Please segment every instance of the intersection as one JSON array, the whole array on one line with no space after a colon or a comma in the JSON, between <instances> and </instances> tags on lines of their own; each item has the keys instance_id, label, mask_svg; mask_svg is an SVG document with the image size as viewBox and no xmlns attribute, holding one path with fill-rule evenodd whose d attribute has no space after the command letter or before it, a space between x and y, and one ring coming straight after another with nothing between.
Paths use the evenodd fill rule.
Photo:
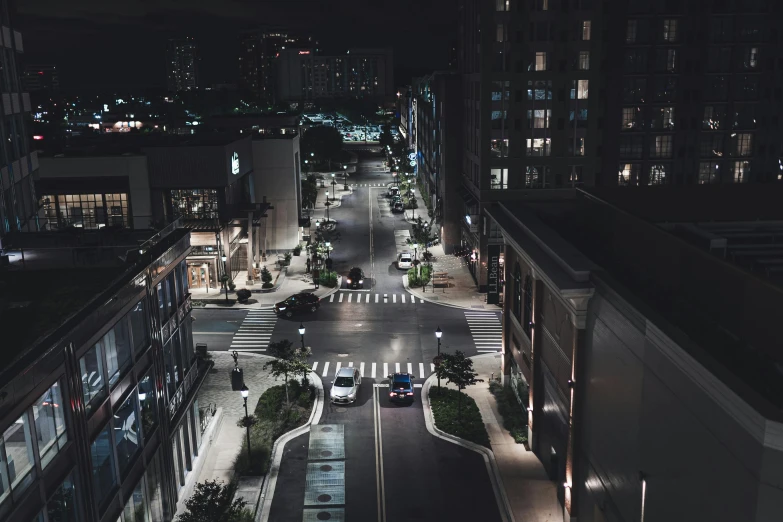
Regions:
<instances>
[{"instance_id":1,"label":"intersection","mask_svg":"<svg viewBox=\"0 0 783 522\"><path fill-rule=\"evenodd\" d=\"M236 351L264 354L270 342L286 339L300 343L299 324L305 326L304 344L313 350L308 365L322 380L327 399L334 374L342 367L358 368L362 381L356 402L348 406L325 404L319 423L286 445L268 520L292 521L315 520L397 521L410 520L501 520L482 455L433 436L427 431L421 397L421 384L435 370L432 362L438 348L435 329L443 330L442 352L464 351L468 356L500 352L500 314L489 307L457 308L426 302L408 293L401 282L405 271L397 269L395 232L411 228L402 215L390 212L385 188L392 176L376 168L381 158L368 151L359 151L359 165L349 181L352 189L331 212L339 234L332 242L333 269L344 277L352 266L360 266L366 274L363 290L341 289L322 300L318 312L278 318L270 308L246 309L194 309L194 342L207 344L210 351ZM401 371L415 375L415 399L412 405L402 406L388 402L388 374ZM328 458L312 449L329 443Z\"/></svg>"}]
</instances>

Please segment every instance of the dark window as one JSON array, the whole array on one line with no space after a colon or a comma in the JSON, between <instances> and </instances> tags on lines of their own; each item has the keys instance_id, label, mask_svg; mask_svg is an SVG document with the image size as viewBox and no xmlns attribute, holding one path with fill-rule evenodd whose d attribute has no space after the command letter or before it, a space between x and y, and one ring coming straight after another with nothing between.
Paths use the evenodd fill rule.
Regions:
<instances>
[{"instance_id":1,"label":"dark window","mask_svg":"<svg viewBox=\"0 0 783 522\"><path fill-rule=\"evenodd\" d=\"M154 376L151 369L139 382L138 389L138 394L141 412L142 426L144 437L148 438L157 424L156 395L154 384Z\"/></svg>"},{"instance_id":2,"label":"dark window","mask_svg":"<svg viewBox=\"0 0 783 522\"><path fill-rule=\"evenodd\" d=\"M623 135L619 137L620 151L620 156L627 158L641 158L643 146L643 136L629 135Z\"/></svg>"},{"instance_id":3,"label":"dark window","mask_svg":"<svg viewBox=\"0 0 783 522\"><path fill-rule=\"evenodd\" d=\"M721 75L707 76L707 82L706 97L710 100L723 100L727 99L728 93L728 77Z\"/></svg>"},{"instance_id":4,"label":"dark window","mask_svg":"<svg viewBox=\"0 0 783 522\"><path fill-rule=\"evenodd\" d=\"M533 297L532 280L531 276L526 276L524 286L524 312L522 320L522 325L524 330L530 338L532 323L532 301Z\"/></svg>"},{"instance_id":5,"label":"dark window","mask_svg":"<svg viewBox=\"0 0 783 522\"><path fill-rule=\"evenodd\" d=\"M51 497L47 504L48 522L74 522L79 519L78 514L76 489L73 478L73 473L69 473Z\"/></svg>"},{"instance_id":6,"label":"dark window","mask_svg":"<svg viewBox=\"0 0 783 522\"><path fill-rule=\"evenodd\" d=\"M522 284L521 273L520 268L518 263L516 263L514 271L514 289L513 312L518 321L522 322Z\"/></svg>"},{"instance_id":7,"label":"dark window","mask_svg":"<svg viewBox=\"0 0 783 522\"><path fill-rule=\"evenodd\" d=\"M645 78L625 78L623 81L623 101L631 103L644 101L646 94L646 88L647 84Z\"/></svg>"},{"instance_id":8,"label":"dark window","mask_svg":"<svg viewBox=\"0 0 783 522\"><path fill-rule=\"evenodd\" d=\"M647 69L647 49L628 49L625 54L624 63L624 71L627 73L644 73Z\"/></svg>"},{"instance_id":9,"label":"dark window","mask_svg":"<svg viewBox=\"0 0 783 522\"><path fill-rule=\"evenodd\" d=\"M131 310L129 314L131 327L133 345L134 349L137 353L149 345L149 336L147 328L147 319L144 299L137 303Z\"/></svg>"},{"instance_id":10,"label":"dark window","mask_svg":"<svg viewBox=\"0 0 783 522\"><path fill-rule=\"evenodd\" d=\"M140 438L136 398L135 394L131 394L122 405L119 409L115 411L113 422L114 426L115 446L116 446L119 468L122 476L133 458L136 454L140 447Z\"/></svg>"},{"instance_id":11,"label":"dark window","mask_svg":"<svg viewBox=\"0 0 783 522\"><path fill-rule=\"evenodd\" d=\"M92 443L90 447L92 470L92 482L94 495L98 505L103 503L114 488L116 483L115 478L115 472L114 449L111 442L111 423L108 423Z\"/></svg>"},{"instance_id":12,"label":"dark window","mask_svg":"<svg viewBox=\"0 0 783 522\"><path fill-rule=\"evenodd\" d=\"M727 47L713 46L708 49L707 66L707 72L725 72L730 70L731 62L731 47Z\"/></svg>"}]
</instances>

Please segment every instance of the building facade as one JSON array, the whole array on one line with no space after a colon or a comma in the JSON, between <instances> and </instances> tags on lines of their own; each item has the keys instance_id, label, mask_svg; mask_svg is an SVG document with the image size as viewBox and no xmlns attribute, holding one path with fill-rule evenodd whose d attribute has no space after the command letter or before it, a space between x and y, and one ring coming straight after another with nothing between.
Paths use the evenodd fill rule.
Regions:
<instances>
[{"instance_id":1,"label":"building facade","mask_svg":"<svg viewBox=\"0 0 783 522\"><path fill-rule=\"evenodd\" d=\"M60 87L58 71L56 65L30 64L25 67L22 81L22 85L25 92L32 93L37 93L54 94L59 92Z\"/></svg>"},{"instance_id":2,"label":"building facade","mask_svg":"<svg viewBox=\"0 0 783 522\"><path fill-rule=\"evenodd\" d=\"M417 128L415 150L417 166L417 175L427 192L421 195L429 199L439 231L439 236L446 253L451 254L461 243L461 222L464 203L460 196L462 185L462 166L461 159L463 148L461 126L463 113L462 108L462 84L461 77L455 73L436 72L428 76L415 79L412 88L412 95L416 101L416 114Z\"/></svg>"},{"instance_id":3,"label":"building facade","mask_svg":"<svg viewBox=\"0 0 783 522\"><path fill-rule=\"evenodd\" d=\"M1 1L0 6L0 23L2 27L3 37L0 43L4 51L0 57L0 66L4 72L0 81L2 89L3 118L0 118L0 136L2 143L0 147L0 252L4 249L9 240L9 235L16 232L34 231L38 229L38 203L33 182L38 169L37 153L30 151L29 137L31 125L30 115L31 107L29 94L23 91L20 70L24 48L22 35L14 29L9 16L7 1Z\"/></svg>"},{"instance_id":4,"label":"building facade","mask_svg":"<svg viewBox=\"0 0 783 522\"><path fill-rule=\"evenodd\" d=\"M199 56L197 43L194 38L190 37L185 38L171 39L168 42L166 52L167 86L169 92L191 91L199 88Z\"/></svg>"},{"instance_id":5,"label":"building facade","mask_svg":"<svg viewBox=\"0 0 783 522\"><path fill-rule=\"evenodd\" d=\"M34 262L23 264L19 256L1 276L5 288L0 301L5 306L46 279L50 289L62 298L54 307L46 304L47 297L34 298L24 307L4 310L0 322L15 342L0 376L3 400L0 409L0 520L47 522L67 520L89 521L166 522L173 520L179 493L193 476L205 448L201 436L210 418L198 400L198 391L212 363L197 357L192 343L191 308L185 258L190 248L188 231L172 225L153 238L153 232L126 238L90 233L101 242L93 245L93 256L80 255L78 247L63 248L63 240L42 232L30 246ZM58 261L55 270L43 264L52 256L73 261L72 267ZM126 258L114 254L125 248Z\"/></svg>"},{"instance_id":6,"label":"building facade","mask_svg":"<svg viewBox=\"0 0 783 522\"><path fill-rule=\"evenodd\" d=\"M720 212L722 197L705 206L703 194L685 193L681 199L708 211L695 216L700 224L707 214L724 221L694 234L700 225L679 221L684 212L670 212L668 193L651 200L637 194L620 209L607 201L623 201L623 189L615 189L614 199L569 190L552 192L550 200L499 203L484 210L489 221L488 298L502 298L504 382L514 390L521 410L527 412L529 443L558 489L563 519L593 522L696 520L729 521L764 521L777 519L783 507L779 461L783 452L779 360L780 331L758 326L781 311L783 289L762 273L752 274L736 267L731 244L740 252L747 241L774 234L781 221L759 222L742 220L759 214L752 206L776 200L756 194L744 199L745 216ZM775 261L771 248L765 260Z\"/></svg>"},{"instance_id":7,"label":"building facade","mask_svg":"<svg viewBox=\"0 0 783 522\"><path fill-rule=\"evenodd\" d=\"M239 77L238 87L240 91L254 94L259 100L264 100L271 104L276 101L277 81L277 71L275 65L275 61L279 54L286 49L312 49L313 52L318 53L318 42L309 37L295 36L284 31L256 30L240 34Z\"/></svg>"}]
</instances>

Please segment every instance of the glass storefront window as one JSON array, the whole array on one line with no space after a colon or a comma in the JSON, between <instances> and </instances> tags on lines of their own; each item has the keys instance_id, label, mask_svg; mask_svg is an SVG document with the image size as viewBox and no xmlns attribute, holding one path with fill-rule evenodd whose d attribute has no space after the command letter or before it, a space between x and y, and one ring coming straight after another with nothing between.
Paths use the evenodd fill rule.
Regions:
<instances>
[{"instance_id":1,"label":"glass storefront window","mask_svg":"<svg viewBox=\"0 0 783 522\"><path fill-rule=\"evenodd\" d=\"M170 272L165 280L166 284L166 294L168 310L168 316L173 317L176 313L177 304L175 295L176 295L175 275L174 272Z\"/></svg>"},{"instance_id":2,"label":"glass storefront window","mask_svg":"<svg viewBox=\"0 0 783 522\"><path fill-rule=\"evenodd\" d=\"M145 438L151 434L157 424L156 405L156 397L153 377L151 376L152 372L151 370L139 381L138 394L141 411L142 427L143 433Z\"/></svg>"},{"instance_id":3,"label":"glass storefront window","mask_svg":"<svg viewBox=\"0 0 783 522\"><path fill-rule=\"evenodd\" d=\"M127 322L128 318L126 315L103 337L99 343L105 355L107 363L107 372L109 376L109 383L111 387L118 381L122 373L127 367L131 360L131 351L130 340Z\"/></svg>"},{"instance_id":4,"label":"glass storefront window","mask_svg":"<svg viewBox=\"0 0 783 522\"><path fill-rule=\"evenodd\" d=\"M89 414L95 401L101 400L105 396L104 373L100 355L99 346L95 344L80 360L80 369L85 408Z\"/></svg>"},{"instance_id":5,"label":"glass storefront window","mask_svg":"<svg viewBox=\"0 0 783 522\"><path fill-rule=\"evenodd\" d=\"M67 439L61 389L58 382L56 383L33 404L33 412L36 434L38 442L38 450L42 468L45 468L48 464L64 445Z\"/></svg>"},{"instance_id":6,"label":"glass storefront window","mask_svg":"<svg viewBox=\"0 0 783 522\"><path fill-rule=\"evenodd\" d=\"M165 370L165 375L168 393L168 400L171 400L176 390L175 385L175 378L173 368L172 346L172 342L170 339L164 346L163 354Z\"/></svg>"},{"instance_id":7,"label":"glass storefront window","mask_svg":"<svg viewBox=\"0 0 783 522\"><path fill-rule=\"evenodd\" d=\"M76 522L79 520L77 506L76 490L73 478L73 471L63 481L49 500L46 507L49 522Z\"/></svg>"},{"instance_id":8,"label":"glass storefront window","mask_svg":"<svg viewBox=\"0 0 783 522\"><path fill-rule=\"evenodd\" d=\"M92 470L92 482L95 499L99 505L102 504L116 484L114 454L110 436L111 424L107 424L92 443L90 447Z\"/></svg>"},{"instance_id":9,"label":"glass storefront window","mask_svg":"<svg viewBox=\"0 0 783 522\"><path fill-rule=\"evenodd\" d=\"M114 414L114 432L118 463L121 475L123 475L133 458L136 454L140 447L139 432L139 427L136 403L136 396L130 396Z\"/></svg>"},{"instance_id":10,"label":"glass storefront window","mask_svg":"<svg viewBox=\"0 0 783 522\"><path fill-rule=\"evenodd\" d=\"M218 199L217 190L213 189L188 189L186 190L171 190L170 196L174 213L182 216L188 219L218 219Z\"/></svg>"},{"instance_id":11,"label":"glass storefront window","mask_svg":"<svg viewBox=\"0 0 783 522\"><path fill-rule=\"evenodd\" d=\"M184 321L181 323L179 332L181 336L182 341L181 341L183 353L183 361L185 373L189 370L195 359L194 349L192 339L192 321L190 316L186 316Z\"/></svg>"},{"instance_id":12,"label":"glass storefront window","mask_svg":"<svg viewBox=\"0 0 783 522\"><path fill-rule=\"evenodd\" d=\"M26 411L19 419L6 429L3 435L3 446L1 450L2 461L0 465L7 474L2 482L9 483L14 492L24 490L32 481L35 473L33 448L29 420L29 411ZM7 491L7 485L3 484L5 492Z\"/></svg>"},{"instance_id":13,"label":"glass storefront window","mask_svg":"<svg viewBox=\"0 0 783 522\"><path fill-rule=\"evenodd\" d=\"M172 459L174 463L174 475L175 481L177 488L177 492L182 486L182 479L180 473L181 465L180 465L179 436L179 432L177 431L172 442Z\"/></svg>"},{"instance_id":14,"label":"glass storefront window","mask_svg":"<svg viewBox=\"0 0 783 522\"><path fill-rule=\"evenodd\" d=\"M150 522L150 517L143 485L144 480L142 479L138 483L131 496L126 502L123 513L124 515L124 522Z\"/></svg>"},{"instance_id":15,"label":"glass storefront window","mask_svg":"<svg viewBox=\"0 0 783 522\"><path fill-rule=\"evenodd\" d=\"M130 312L130 324L132 335L134 351L138 352L149 345L149 336L146 325L146 313L144 300L140 300Z\"/></svg>"},{"instance_id":16,"label":"glass storefront window","mask_svg":"<svg viewBox=\"0 0 783 522\"><path fill-rule=\"evenodd\" d=\"M179 387L183 377L182 350L182 346L180 340L179 329L172 334L172 344L174 371L174 387L176 391Z\"/></svg>"},{"instance_id":17,"label":"glass storefront window","mask_svg":"<svg viewBox=\"0 0 783 522\"><path fill-rule=\"evenodd\" d=\"M163 507L161 485L162 481L160 467L160 460L162 452L159 451L149 464L144 475L144 481L146 485L147 500L149 508L151 522L163 522Z\"/></svg>"},{"instance_id":18,"label":"glass storefront window","mask_svg":"<svg viewBox=\"0 0 783 522\"><path fill-rule=\"evenodd\" d=\"M193 439L193 444L196 449L194 453L198 454L199 449L201 444L201 414L198 403L198 397L194 401L192 408L192 420L191 431Z\"/></svg>"}]
</instances>

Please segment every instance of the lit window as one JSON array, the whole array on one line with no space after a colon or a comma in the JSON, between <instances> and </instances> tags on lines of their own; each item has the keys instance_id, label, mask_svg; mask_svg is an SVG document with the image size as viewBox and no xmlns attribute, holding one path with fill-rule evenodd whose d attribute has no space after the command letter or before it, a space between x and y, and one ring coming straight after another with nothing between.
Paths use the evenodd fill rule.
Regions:
<instances>
[{"instance_id":1,"label":"lit window","mask_svg":"<svg viewBox=\"0 0 783 522\"><path fill-rule=\"evenodd\" d=\"M720 178L719 175L719 164L712 162L700 162L699 166L698 183L701 184L709 184L718 182Z\"/></svg>"},{"instance_id":2,"label":"lit window","mask_svg":"<svg viewBox=\"0 0 783 522\"><path fill-rule=\"evenodd\" d=\"M757 68L758 64L758 55L759 51L758 47L750 47L745 50L745 54L743 62L744 69L753 69Z\"/></svg>"},{"instance_id":3,"label":"lit window","mask_svg":"<svg viewBox=\"0 0 783 522\"><path fill-rule=\"evenodd\" d=\"M572 88L571 91L571 99L577 98L578 99L588 99L588 94L589 80L576 80L576 90Z\"/></svg>"},{"instance_id":4,"label":"lit window","mask_svg":"<svg viewBox=\"0 0 783 522\"><path fill-rule=\"evenodd\" d=\"M663 21L663 40L667 42L676 42L678 37L677 28L677 19L667 19Z\"/></svg>"},{"instance_id":5,"label":"lit window","mask_svg":"<svg viewBox=\"0 0 783 522\"><path fill-rule=\"evenodd\" d=\"M547 71L547 52L536 52L535 71Z\"/></svg>"},{"instance_id":6,"label":"lit window","mask_svg":"<svg viewBox=\"0 0 783 522\"><path fill-rule=\"evenodd\" d=\"M549 123L551 119L551 110L527 110L528 123L528 127L532 129L533 128L549 128Z\"/></svg>"},{"instance_id":7,"label":"lit window","mask_svg":"<svg viewBox=\"0 0 783 522\"><path fill-rule=\"evenodd\" d=\"M537 138L533 139L526 139L527 151L527 156L549 156L551 149L551 138Z\"/></svg>"},{"instance_id":8,"label":"lit window","mask_svg":"<svg viewBox=\"0 0 783 522\"><path fill-rule=\"evenodd\" d=\"M62 399L62 394L59 383L54 383L33 405L33 412L36 428L36 434L38 441L38 451L42 468L48 464L64 445L67 439L64 415L64 405Z\"/></svg>"},{"instance_id":9,"label":"lit window","mask_svg":"<svg viewBox=\"0 0 783 522\"><path fill-rule=\"evenodd\" d=\"M670 135L661 135L657 136L653 136L650 153L650 157L664 158L672 157L672 147L673 137Z\"/></svg>"},{"instance_id":10,"label":"lit window","mask_svg":"<svg viewBox=\"0 0 783 522\"><path fill-rule=\"evenodd\" d=\"M578 65L579 70L589 70L590 66L590 51L579 51L579 61Z\"/></svg>"},{"instance_id":11,"label":"lit window","mask_svg":"<svg viewBox=\"0 0 783 522\"><path fill-rule=\"evenodd\" d=\"M584 41L589 41L591 38L591 21L587 20L586 20L582 22L582 32L581 39Z\"/></svg>"},{"instance_id":12,"label":"lit window","mask_svg":"<svg viewBox=\"0 0 783 522\"><path fill-rule=\"evenodd\" d=\"M496 11L509 11L510 9L510 0L496 0Z\"/></svg>"},{"instance_id":13,"label":"lit window","mask_svg":"<svg viewBox=\"0 0 783 522\"><path fill-rule=\"evenodd\" d=\"M732 150L734 156L750 156L752 153L752 134L746 133L736 133L731 136L733 144Z\"/></svg>"},{"instance_id":14,"label":"lit window","mask_svg":"<svg viewBox=\"0 0 783 522\"><path fill-rule=\"evenodd\" d=\"M750 161L734 161L733 164L733 179L735 183L743 183L747 181L750 173Z\"/></svg>"},{"instance_id":15,"label":"lit window","mask_svg":"<svg viewBox=\"0 0 783 522\"><path fill-rule=\"evenodd\" d=\"M497 32L496 36L497 42L505 42L507 38L506 24L497 24Z\"/></svg>"},{"instance_id":16,"label":"lit window","mask_svg":"<svg viewBox=\"0 0 783 522\"><path fill-rule=\"evenodd\" d=\"M490 189L508 189L508 168L491 168L491 182Z\"/></svg>"},{"instance_id":17,"label":"lit window","mask_svg":"<svg viewBox=\"0 0 783 522\"><path fill-rule=\"evenodd\" d=\"M626 33L626 43L635 43L637 38L637 20L628 20L627 24Z\"/></svg>"},{"instance_id":18,"label":"lit window","mask_svg":"<svg viewBox=\"0 0 783 522\"><path fill-rule=\"evenodd\" d=\"M667 176L668 172L668 165L662 164L654 164L650 166L650 171L648 183L650 185L662 185L666 183Z\"/></svg>"},{"instance_id":19,"label":"lit window","mask_svg":"<svg viewBox=\"0 0 783 522\"><path fill-rule=\"evenodd\" d=\"M618 178L618 186L632 186L638 185L639 176L641 165L637 163L622 163L619 165Z\"/></svg>"},{"instance_id":20,"label":"lit window","mask_svg":"<svg viewBox=\"0 0 783 522\"><path fill-rule=\"evenodd\" d=\"M641 111L641 107L624 107L622 110L622 120L621 129L625 130L641 128L643 126L639 124Z\"/></svg>"}]
</instances>

